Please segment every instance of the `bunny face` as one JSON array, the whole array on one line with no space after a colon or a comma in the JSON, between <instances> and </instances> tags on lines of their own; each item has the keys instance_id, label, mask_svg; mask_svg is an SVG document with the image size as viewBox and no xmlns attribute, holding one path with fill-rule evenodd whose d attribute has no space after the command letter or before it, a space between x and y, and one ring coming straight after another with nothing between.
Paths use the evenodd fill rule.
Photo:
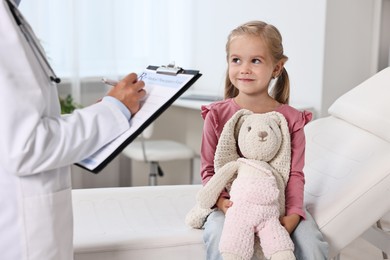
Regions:
<instances>
[{"instance_id":1,"label":"bunny face","mask_svg":"<svg viewBox=\"0 0 390 260\"><path fill-rule=\"evenodd\" d=\"M269 116L262 114L253 114L247 116L240 126L238 134L238 145L243 156L249 159L261 160L267 162L274 158L278 152L281 146L282 142L282 132L280 128L280 122L279 117L273 116Z\"/></svg>"}]
</instances>

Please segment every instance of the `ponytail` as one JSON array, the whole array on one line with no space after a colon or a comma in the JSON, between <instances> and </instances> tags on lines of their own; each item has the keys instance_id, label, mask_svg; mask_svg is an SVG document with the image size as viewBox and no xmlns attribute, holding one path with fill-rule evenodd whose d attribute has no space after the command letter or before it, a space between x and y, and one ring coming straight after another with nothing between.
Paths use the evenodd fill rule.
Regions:
<instances>
[{"instance_id":1,"label":"ponytail","mask_svg":"<svg viewBox=\"0 0 390 260\"><path fill-rule=\"evenodd\" d=\"M289 77L287 72L285 68L283 66L283 68L280 75L277 79L276 83L271 92L271 96L280 103L284 104L288 104L289 103L290 89Z\"/></svg>"},{"instance_id":2,"label":"ponytail","mask_svg":"<svg viewBox=\"0 0 390 260\"><path fill-rule=\"evenodd\" d=\"M239 93L238 89L234 86L230 80L228 70L226 73L225 84L224 100L225 99L232 98L236 97Z\"/></svg>"}]
</instances>

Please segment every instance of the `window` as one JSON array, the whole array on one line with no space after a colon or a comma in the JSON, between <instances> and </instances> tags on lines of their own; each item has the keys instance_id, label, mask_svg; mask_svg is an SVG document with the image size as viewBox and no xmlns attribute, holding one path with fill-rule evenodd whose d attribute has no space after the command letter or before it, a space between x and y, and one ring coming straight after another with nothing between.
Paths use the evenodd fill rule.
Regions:
<instances>
[{"instance_id":1,"label":"window","mask_svg":"<svg viewBox=\"0 0 390 260\"><path fill-rule=\"evenodd\" d=\"M191 23L191 0L78 0L23 0L20 5L20 9L30 23L41 42L54 69L59 77L66 78L79 78L107 76L122 76L134 71L138 72L150 64L159 65L174 61L178 64L191 65Z\"/></svg>"}]
</instances>

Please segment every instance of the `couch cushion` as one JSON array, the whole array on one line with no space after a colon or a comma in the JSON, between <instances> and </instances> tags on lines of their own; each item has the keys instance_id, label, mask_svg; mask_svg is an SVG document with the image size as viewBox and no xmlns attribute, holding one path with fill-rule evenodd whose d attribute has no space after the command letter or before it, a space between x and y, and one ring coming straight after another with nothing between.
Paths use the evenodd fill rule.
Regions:
<instances>
[{"instance_id":1,"label":"couch cushion","mask_svg":"<svg viewBox=\"0 0 390 260\"><path fill-rule=\"evenodd\" d=\"M390 142L390 66L370 78L337 99L331 106L328 111L332 115L346 121L378 136Z\"/></svg>"},{"instance_id":2,"label":"couch cushion","mask_svg":"<svg viewBox=\"0 0 390 260\"><path fill-rule=\"evenodd\" d=\"M324 236L330 243L330 257L334 257L342 249L358 237L386 213L390 210L390 200L388 199L390 183L390 143L379 137L336 117L330 116L314 120L305 127L306 141L305 172L305 200L307 209L311 212Z\"/></svg>"}]
</instances>

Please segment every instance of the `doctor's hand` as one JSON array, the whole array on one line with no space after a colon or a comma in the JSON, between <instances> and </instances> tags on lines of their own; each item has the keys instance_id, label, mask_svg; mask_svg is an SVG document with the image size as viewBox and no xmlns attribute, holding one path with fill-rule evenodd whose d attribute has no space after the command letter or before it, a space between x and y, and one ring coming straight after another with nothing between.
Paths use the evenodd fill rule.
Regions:
<instances>
[{"instance_id":1,"label":"doctor's hand","mask_svg":"<svg viewBox=\"0 0 390 260\"><path fill-rule=\"evenodd\" d=\"M128 108L132 115L138 112L140 108L140 101L145 97L146 93L144 89L145 84L141 79L140 82L137 78L137 74L131 73L124 78L120 81L112 88L110 90L107 94L108 96L112 96L120 101Z\"/></svg>"}]
</instances>

